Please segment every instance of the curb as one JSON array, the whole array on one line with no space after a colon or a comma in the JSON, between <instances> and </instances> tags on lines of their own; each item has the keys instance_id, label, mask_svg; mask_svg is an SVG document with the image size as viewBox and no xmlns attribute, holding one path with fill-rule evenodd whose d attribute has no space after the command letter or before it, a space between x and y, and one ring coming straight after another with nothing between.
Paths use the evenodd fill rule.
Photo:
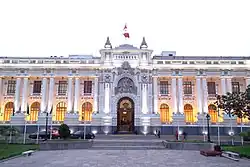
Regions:
<instances>
[{"instance_id":1,"label":"curb","mask_svg":"<svg viewBox=\"0 0 250 167\"><path fill-rule=\"evenodd\" d=\"M14 156L4 159L0 160L0 163L2 163L6 161L7 161L21 157L24 157L24 154L23 156L21 152L19 155ZM37 152L39 150L34 150L34 152Z\"/></svg>"},{"instance_id":2,"label":"curb","mask_svg":"<svg viewBox=\"0 0 250 167\"><path fill-rule=\"evenodd\" d=\"M23 156L21 152L20 155L18 155L4 159L0 160L0 163L2 163L6 161L10 160L21 157Z\"/></svg>"}]
</instances>

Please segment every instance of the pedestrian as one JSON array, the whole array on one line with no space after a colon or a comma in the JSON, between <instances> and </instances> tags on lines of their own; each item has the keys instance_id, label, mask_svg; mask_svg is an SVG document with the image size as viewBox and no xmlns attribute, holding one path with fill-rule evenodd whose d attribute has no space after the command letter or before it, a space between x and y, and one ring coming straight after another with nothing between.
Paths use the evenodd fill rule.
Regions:
<instances>
[{"instance_id":1,"label":"pedestrian","mask_svg":"<svg viewBox=\"0 0 250 167\"><path fill-rule=\"evenodd\" d=\"M155 131L155 134L153 135L157 136L158 132L157 128Z\"/></svg>"},{"instance_id":2,"label":"pedestrian","mask_svg":"<svg viewBox=\"0 0 250 167\"><path fill-rule=\"evenodd\" d=\"M187 138L187 133L185 132L183 132L183 139L186 140Z\"/></svg>"},{"instance_id":3,"label":"pedestrian","mask_svg":"<svg viewBox=\"0 0 250 167\"><path fill-rule=\"evenodd\" d=\"M178 140L178 130L177 129L175 135L177 142Z\"/></svg>"},{"instance_id":4,"label":"pedestrian","mask_svg":"<svg viewBox=\"0 0 250 167\"><path fill-rule=\"evenodd\" d=\"M160 131L161 130L156 131L159 132L157 134L158 138L160 138L160 134L161 136Z\"/></svg>"}]
</instances>

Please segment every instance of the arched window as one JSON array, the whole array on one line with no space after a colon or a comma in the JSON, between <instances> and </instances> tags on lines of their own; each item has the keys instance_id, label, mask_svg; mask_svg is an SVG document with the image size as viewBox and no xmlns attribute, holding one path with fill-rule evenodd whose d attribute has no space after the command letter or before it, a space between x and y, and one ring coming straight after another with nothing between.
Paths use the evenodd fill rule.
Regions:
<instances>
[{"instance_id":1,"label":"arched window","mask_svg":"<svg viewBox=\"0 0 250 167\"><path fill-rule=\"evenodd\" d=\"M38 120L38 116L40 109L40 103L39 102L35 102L31 104L30 108L30 112L29 121L37 121Z\"/></svg>"},{"instance_id":2,"label":"arched window","mask_svg":"<svg viewBox=\"0 0 250 167\"><path fill-rule=\"evenodd\" d=\"M4 115L3 120L6 121L10 121L12 113L13 113L14 107L14 103L13 102L9 102L5 104Z\"/></svg>"},{"instance_id":3,"label":"arched window","mask_svg":"<svg viewBox=\"0 0 250 167\"><path fill-rule=\"evenodd\" d=\"M210 119L211 123L216 123L218 120L218 112L216 110L216 106L212 104L211 103L208 107L209 115L210 115Z\"/></svg>"},{"instance_id":4,"label":"arched window","mask_svg":"<svg viewBox=\"0 0 250 167\"><path fill-rule=\"evenodd\" d=\"M91 121L92 119L92 104L89 102L85 102L84 104L83 102L82 109L82 120L87 121Z\"/></svg>"},{"instance_id":5,"label":"arched window","mask_svg":"<svg viewBox=\"0 0 250 167\"><path fill-rule=\"evenodd\" d=\"M248 119L249 118L240 118L238 116L236 122L237 120L237 124L242 124L240 123L245 124L246 124L250 122Z\"/></svg>"},{"instance_id":6,"label":"arched window","mask_svg":"<svg viewBox=\"0 0 250 167\"><path fill-rule=\"evenodd\" d=\"M160 112L161 122L164 123L170 123L170 119L169 106L166 104L161 104L160 108Z\"/></svg>"},{"instance_id":7,"label":"arched window","mask_svg":"<svg viewBox=\"0 0 250 167\"><path fill-rule=\"evenodd\" d=\"M184 107L185 122L188 123L193 123L194 122L193 113L193 109L192 105L188 104L187 103Z\"/></svg>"},{"instance_id":8,"label":"arched window","mask_svg":"<svg viewBox=\"0 0 250 167\"><path fill-rule=\"evenodd\" d=\"M59 122L64 121L65 114L67 110L66 103L62 102L59 102L56 106L56 121L61 121Z\"/></svg>"}]
</instances>

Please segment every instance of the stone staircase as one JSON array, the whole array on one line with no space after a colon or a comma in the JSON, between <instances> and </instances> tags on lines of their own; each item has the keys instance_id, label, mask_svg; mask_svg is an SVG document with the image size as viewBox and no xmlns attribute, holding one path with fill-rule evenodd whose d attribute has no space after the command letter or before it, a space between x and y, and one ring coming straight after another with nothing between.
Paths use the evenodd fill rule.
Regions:
<instances>
[{"instance_id":1,"label":"stone staircase","mask_svg":"<svg viewBox=\"0 0 250 167\"><path fill-rule=\"evenodd\" d=\"M158 139L154 136L155 137L139 136L132 135L130 136L116 136L110 137L98 138L94 139L93 144L91 149L100 150L145 150L149 149L154 150L165 149L164 144L163 146L162 140Z\"/></svg>"}]
</instances>

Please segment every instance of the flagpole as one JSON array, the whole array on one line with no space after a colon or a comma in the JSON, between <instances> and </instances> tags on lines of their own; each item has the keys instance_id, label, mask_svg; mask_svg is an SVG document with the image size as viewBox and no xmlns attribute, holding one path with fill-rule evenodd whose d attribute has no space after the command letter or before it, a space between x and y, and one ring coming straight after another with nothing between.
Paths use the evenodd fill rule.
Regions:
<instances>
[{"instance_id":1,"label":"flagpole","mask_svg":"<svg viewBox=\"0 0 250 167\"><path fill-rule=\"evenodd\" d=\"M52 131L53 133L52 126L52 122L53 124L52 118L52 114L50 114L51 118L50 125L51 134L50 132L50 140L52 140Z\"/></svg>"},{"instance_id":2,"label":"flagpole","mask_svg":"<svg viewBox=\"0 0 250 167\"><path fill-rule=\"evenodd\" d=\"M23 144L27 143L26 142L26 133L27 129L26 124L26 114L23 115L25 115L24 120L25 124L24 129L24 133Z\"/></svg>"},{"instance_id":3,"label":"flagpole","mask_svg":"<svg viewBox=\"0 0 250 167\"><path fill-rule=\"evenodd\" d=\"M218 145L220 145L220 130L219 123L220 125L219 120L220 115L219 110L219 106L218 109L218 115L217 122L218 128L217 126L218 130Z\"/></svg>"},{"instance_id":4,"label":"flagpole","mask_svg":"<svg viewBox=\"0 0 250 167\"><path fill-rule=\"evenodd\" d=\"M51 110L50 110L51 121L50 122L51 124L50 124L50 140L52 140L52 132L54 131L52 130L52 124L53 124L53 121L52 121L53 106L51 107ZM52 104L53 105L53 104Z\"/></svg>"},{"instance_id":5,"label":"flagpole","mask_svg":"<svg viewBox=\"0 0 250 167\"><path fill-rule=\"evenodd\" d=\"M39 139L39 134L40 126L38 122L37 129L37 137L36 142L38 145ZM39 119L39 118L38 117L38 119Z\"/></svg>"},{"instance_id":6,"label":"flagpole","mask_svg":"<svg viewBox=\"0 0 250 167\"><path fill-rule=\"evenodd\" d=\"M9 143L11 143L12 139L12 125L10 120L10 132Z\"/></svg>"}]
</instances>

